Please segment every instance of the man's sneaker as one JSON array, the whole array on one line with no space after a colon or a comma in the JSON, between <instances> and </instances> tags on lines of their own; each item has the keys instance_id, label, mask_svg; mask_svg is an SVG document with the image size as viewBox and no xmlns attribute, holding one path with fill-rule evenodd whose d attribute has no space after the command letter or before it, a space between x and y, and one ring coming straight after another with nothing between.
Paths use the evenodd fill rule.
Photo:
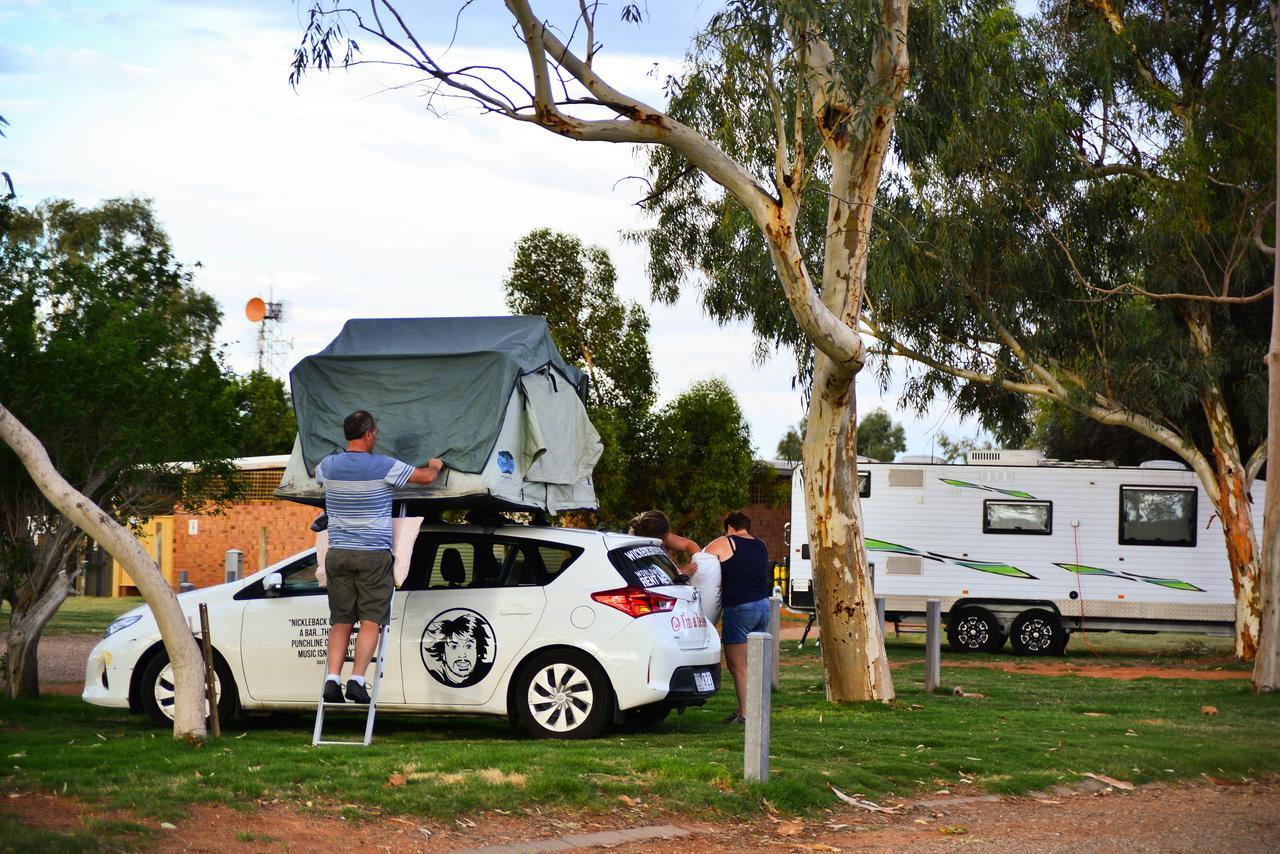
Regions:
<instances>
[{"instance_id":1,"label":"man's sneaker","mask_svg":"<svg viewBox=\"0 0 1280 854\"><path fill-rule=\"evenodd\" d=\"M725 723L730 724L745 724L746 720L747 719L736 712L732 713L725 719Z\"/></svg>"},{"instance_id":2,"label":"man's sneaker","mask_svg":"<svg viewBox=\"0 0 1280 854\"><path fill-rule=\"evenodd\" d=\"M348 680L346 687L346 699L354 703L361 704L370 704L370 696L365 686L353 680Z\"/></svg>"},{"instance_id":3,"label":"man's sneaker","mask_svg":"<svg viewBox=\"0 0 1280 854\"><path fill-rule=\"evenodd\" d=\"M328 703L343 703L344 701L340 684L333 680L326 680L323 688L322 697L323 702Z\"/></svg>"}]
</instances>

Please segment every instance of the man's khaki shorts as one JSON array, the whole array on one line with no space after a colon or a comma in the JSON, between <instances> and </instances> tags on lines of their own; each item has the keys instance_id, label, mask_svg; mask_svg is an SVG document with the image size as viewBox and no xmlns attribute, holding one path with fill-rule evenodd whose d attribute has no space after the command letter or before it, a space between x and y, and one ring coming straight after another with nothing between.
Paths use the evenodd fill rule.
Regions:
<instances>
[{"instance_id":1,"label":"man's khaki shorts","mask_svg":"<svg viewBox=\"0 0 1280 854\"><path fill-rule=\"evenodd\" d=\"M353 624L359 621L371 621L381 626L389 624L391 599L393 588L393 553L388 550L357 550L336 548L328 551L325 561L330 609L330 624Z\"/></svg>"}]
</instances>

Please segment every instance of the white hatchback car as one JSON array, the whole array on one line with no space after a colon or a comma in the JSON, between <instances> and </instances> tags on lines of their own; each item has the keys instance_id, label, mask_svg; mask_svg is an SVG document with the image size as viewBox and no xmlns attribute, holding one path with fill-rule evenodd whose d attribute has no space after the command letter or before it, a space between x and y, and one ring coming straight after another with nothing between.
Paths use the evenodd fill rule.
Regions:
<instances>
[{"instance_id":1,"label":"white hatchback car","mask_svg":"<svg viewBox=\"0 0 1280 854\"><path fill-rule=\"evenodd\" d=\"M415 544L409 575L395 595L379 711L470 713L507 716L540 737L587 738L599 734L609 722L656 725L672 710L702 704L719 690L721 642L714 627L705 619L697 593L654 540L598 531L515 525L497 526L424 524ZM317 582L315 550L308 550L239 581L180 595L179 600L192 626L198 626L198 604L207 602L220 695L219 712L227 716L239 710L314 710L322 686L328 621L327 595ZM145 711L160 724L172 719L172 670L150 610L142 606L114 621L88 658L83 699L94 704Z\"/></svg>"}]
</instances>

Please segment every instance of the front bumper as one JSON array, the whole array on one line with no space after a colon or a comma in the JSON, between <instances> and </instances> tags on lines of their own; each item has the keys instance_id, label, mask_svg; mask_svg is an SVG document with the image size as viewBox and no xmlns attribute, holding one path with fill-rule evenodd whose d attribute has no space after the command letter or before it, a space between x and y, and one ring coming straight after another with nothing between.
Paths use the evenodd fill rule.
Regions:
<instances>
[{"instance_id":1,"label":"front bumper","mask_svg":"<svg viewBox=\"0 0 1280 854\"><path fill-rule=\"evenodd\" d=\"M129 708L129 692L131 675L141 653L148 646L139 638L133 638L123 642L116 638L112 637L101 640L89 654L86 664L85 681L81 699L91 704L117 708Z\"/></svg>"}]
</instances>

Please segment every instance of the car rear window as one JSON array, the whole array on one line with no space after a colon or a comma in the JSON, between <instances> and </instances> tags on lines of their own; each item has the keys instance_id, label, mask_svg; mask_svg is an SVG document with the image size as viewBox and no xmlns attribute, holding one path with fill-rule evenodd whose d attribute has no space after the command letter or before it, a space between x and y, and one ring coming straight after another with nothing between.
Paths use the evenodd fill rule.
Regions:
<instances>
[{"instance_id":1,"label":"car rear window","mask_svg":"<svg viewBox=\"0 0 1280 854\"><path fill-rule=\"evenodd\" d=\"M686 579L663 549L655 545L636 545L611 550L610 555L611 560L628 582L634 585L646 588L688 583Z\"/></svg>"}]
</instances>

